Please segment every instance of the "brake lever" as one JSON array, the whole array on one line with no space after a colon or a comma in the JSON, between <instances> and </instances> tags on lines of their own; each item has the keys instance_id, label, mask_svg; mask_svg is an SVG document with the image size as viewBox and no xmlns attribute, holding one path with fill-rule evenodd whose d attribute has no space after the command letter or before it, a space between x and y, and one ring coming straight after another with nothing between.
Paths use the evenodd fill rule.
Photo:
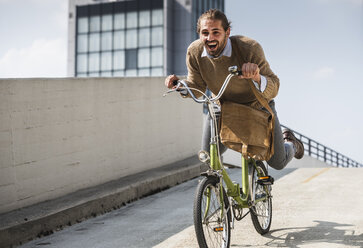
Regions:
<instances>
[{"instance_id":1,"label":"brake lever","mask_svg":"<svg viewBox=\"0 0 363 248\"><path fill-rule=\"evenodd\" d=\"M167 91L163 94L163 98L164 97L168 94L172 92L175 92L177 90L175 89L171 89Z\"/></svg>"},{"instance_id":2,"label":"brake lever","mask_svg":"<svg viewBox=\"0 0 363 248\"><path fill-rule=\"evenodd\" d=\"M163 96L164 97L168 94L172 92L178 91L179 87L180 89L181 83L178 82L178 80L174 80L173 82L173 86L178 86L176 87L171 89L164 93Z\"/></svg>"},{"instance_id":3,"label":"brake lever","mask_svg":"<svg viewBox=\"0 0 363 248\"><path fill-rule=\"evenodd\" d=\"M188 94L187 91L187 90L182 83L181 83L176 80L174 82L173 80L173 85L177 87L174 88L169 90L165 93L163 94L163 98L164 97L168 94L172 92L176 92L174 91L181 92L179 93L183 96L186 96Z\"/></svg>"}]
</instances>

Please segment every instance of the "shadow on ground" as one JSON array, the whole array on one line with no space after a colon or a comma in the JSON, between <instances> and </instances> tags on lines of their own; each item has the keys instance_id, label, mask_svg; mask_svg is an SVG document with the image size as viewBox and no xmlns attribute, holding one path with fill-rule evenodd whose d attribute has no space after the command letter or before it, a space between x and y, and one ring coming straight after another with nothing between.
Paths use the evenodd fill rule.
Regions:
<instances>
[{"instance_id":1,"label":"shadow on ground","mask_svg":"<svg viewBox=\"0 0 363 248\"><path fill-rule=\"evenodd\" d=\"M314 221L317 225L309 227L284 228L280 229L272 230L267 234L263 236L272 240L268 242L264 246L275 247L287 247L298 248L303 246L305 247L309 247L309 244L333 244L350 246L355 247L363 247L363 234L355 235L354 226L349 224L342 224L333 222L321 221Z\"/></svg>"}]
</instances>

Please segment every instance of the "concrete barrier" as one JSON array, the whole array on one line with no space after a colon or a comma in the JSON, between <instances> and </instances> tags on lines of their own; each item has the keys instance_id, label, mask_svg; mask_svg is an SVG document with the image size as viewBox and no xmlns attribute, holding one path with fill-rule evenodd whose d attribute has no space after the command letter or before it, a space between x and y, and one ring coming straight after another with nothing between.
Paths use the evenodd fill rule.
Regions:
<instances>
[{"instance_id":1,"label":"concrete barrier","mask_svg":"<svg viewBox=\"0 0 363 248\"><path fill-rule=\"evenodd\" d=\"M318 158L311 157L306 154L305 154L303 158L304 159L297 160L299 159L293 159L287 166L287 168L321 168L326 167L328 168L335 167L317 159ZM226 149L228 150L223 154L224 158L224 163L229 164L235 166L241 167L241 154L237 152L230 149Z\"/></svg>"},{"instance_id":2,"label":"concrete barrier","mask_svg":"<svg viewBox=\"0 0 363 248\"><path fill-rule=\"evenodd\" d=\"M161 97L165 90L162 78L61 78L57 79L0 79L0 213L6 212L43 201L56 198L78 190L90 187L133 174L182 160L193 155L199 149L202 124L202 108L190 100L183 100L177 94Z\"/></svg>"}]
</instances>

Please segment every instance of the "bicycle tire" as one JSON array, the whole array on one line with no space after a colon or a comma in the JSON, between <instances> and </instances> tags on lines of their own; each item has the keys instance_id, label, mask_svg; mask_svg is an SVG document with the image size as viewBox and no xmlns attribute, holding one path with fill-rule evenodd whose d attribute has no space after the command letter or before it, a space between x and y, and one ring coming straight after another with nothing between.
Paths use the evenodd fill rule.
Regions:
<instances>
[{"instance_id":1,"label":"bicycle tire","mask_svg":"<svg viewBox=\"0 0 363 248\"><path fill-rule=\"evenodd\" d=\"M257 171L260 176L267 176L267 171L265 166L262 161L257 161L256 166L251 166L251 195L251 197L254 191L255 196L252 198L255 199L264 195L268 199L256 203L250 208L251 218L256 231L262 235L268 233L270 229L272 220L272 199L270 193L270 186L266 185L261 185L257 183L258 177Z\"/></svg>"},{"instance_id":2,"label":"bicycle tire","mask_svg":"<svg viewBox=\"0 0 363 248\"><path fill-rule=\"evenodd\" d=\"M231 231L230 225L231 221L231 214L229 206L229 202L226 194L223 188L223 208L224 206L223 217L221 214L221 207L218 187L220 187L219 179L215 177L205 177L198 185L194 201L194 208L193 212L194 218L194 225L199 247L205 248L212 247L229 248ZM208 192L210 192L210 197L209 210L207 207Z\"/></svg>"}]
</instances>

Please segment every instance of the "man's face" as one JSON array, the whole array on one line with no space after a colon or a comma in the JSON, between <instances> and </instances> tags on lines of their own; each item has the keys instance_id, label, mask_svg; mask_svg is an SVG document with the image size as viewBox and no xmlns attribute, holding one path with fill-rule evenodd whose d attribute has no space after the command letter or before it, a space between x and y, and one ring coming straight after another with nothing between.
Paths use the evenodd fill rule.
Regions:
<instances>
[{"instance_id":1,"label":"man's face","mask_svg":"<svg viewBox=\"0 0 363 248\"><path fill-rule=\"evenodd\" d=\"M205 18L201 20L200 31L200 38L203 42L206 49L209 55L216 57L218 57L226 46L227 40L230 34L230 28L226 31L223 29L221 20L214 20Z\"/></svg>"}]
</instances>

